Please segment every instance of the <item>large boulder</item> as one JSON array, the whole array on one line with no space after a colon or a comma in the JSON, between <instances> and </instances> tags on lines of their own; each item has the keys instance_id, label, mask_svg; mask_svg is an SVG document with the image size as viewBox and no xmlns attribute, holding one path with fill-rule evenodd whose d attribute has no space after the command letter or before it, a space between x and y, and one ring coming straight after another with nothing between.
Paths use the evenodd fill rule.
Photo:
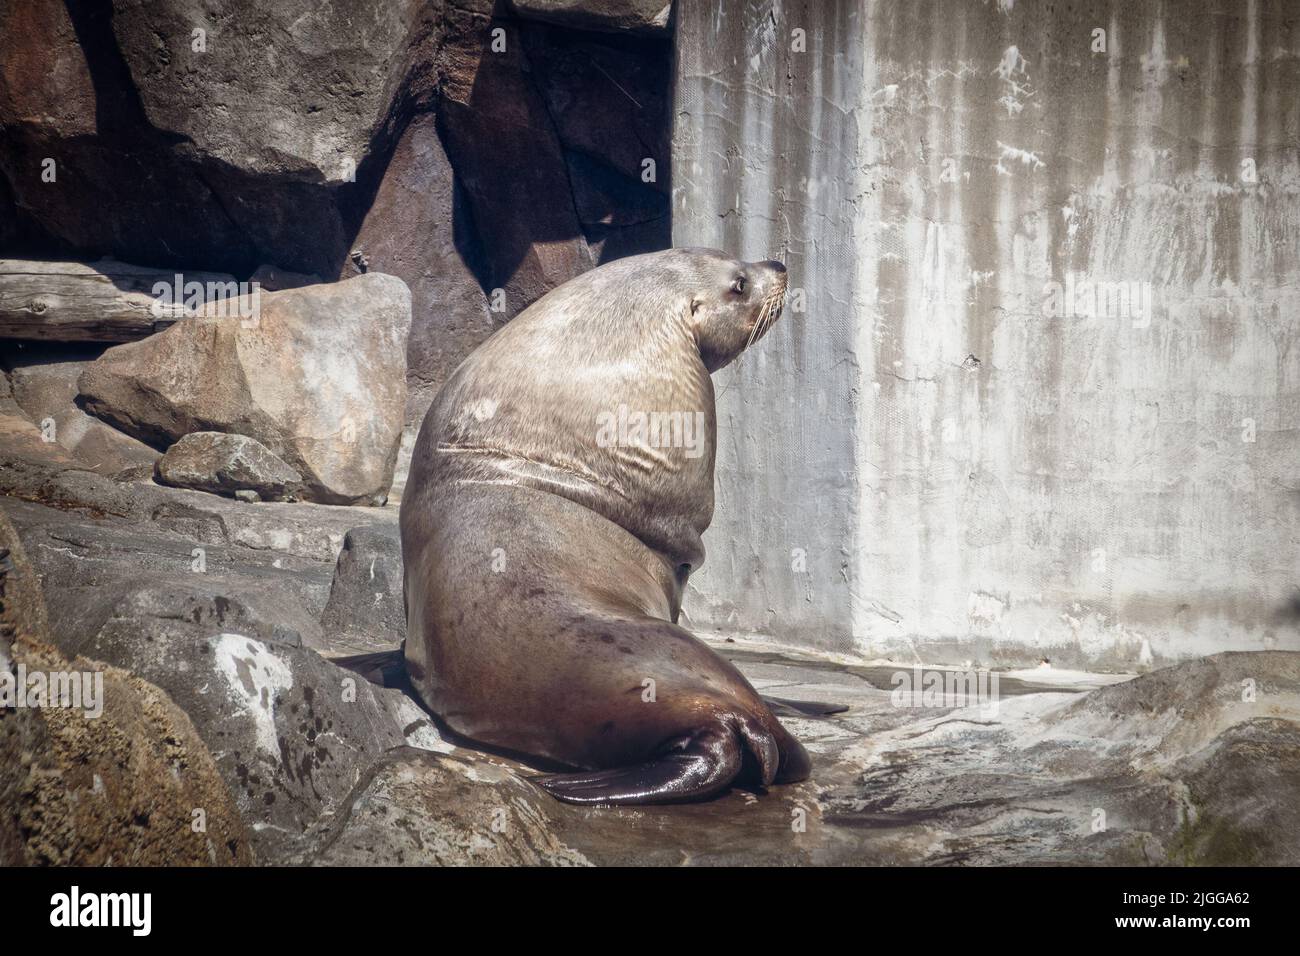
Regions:
<instances>
[{"instance_id":1,"label":"large boulder","mask_svg":"<svg viewBox=\"0 0 1300 956\"><path fill-rule=\"evenodd\" d=\"M216 766L230 788L243 819L253 830L258 855L273 860L297 847L309 827L342 809L348 794L382 752L401 745L450 752L428 717L401 691L376 687L320 657L315 651L262 640L236 630L215 631L198 638L184 620L128 615L111 618L87 644L87 653L103 655L122 668L163 686L190 718L216 758Z\"/></svg>"},{"instance_id":2,"label":"large boulder","mask_svg":"<svg viewBox=\"0 0 1300 956\"><path fill-rule=\"evenodd\" d=\"M374 137L386 120L408 63L407 58L421 22L422 0L363 0L335 6L311 0L289 0L271 5L251 0L115 0L111 27L149 124L179 137L178 151L260 175L287 175L305 180L340 184L350 179L369 154Z\"/></svg>"},{"instance_id":3,"label":"large boulder","mask_svg":"<svg viewBox=\"0 0 1300 956\"><path fill-rule=\"evenodd\" d=\"M412 323L407 347L408 423L418 425L441 385L462 360L495 329L481 286L466 260L466 250L474 244L465 219L464 201L438 135L433 114L422 114L412 121L400 139L354 244L350 268L392 274L404 280L412 292Z\"/></svg>"},{"instance_id":4,"label":"large boulder","mask_svg":"<svg viewBox=\"0 0 1300 956\"><path fill-rule=\"evenodd\" d=\"M665 195L670 192L671 146L668 124L664 120L671 108L672 60L670 41L595 35L538 24L524 24L520 31L534 82L543 99L562 145L606 164L633 184L647 186ZM654 160L653 176L648 176L647 160Z\"/></svg>"},{"instance_id":5,"label":"large boulder","mask_svg":"<svg viewBox=\"0 0 1300 956\"><path fill-rule=\"evenodd\" d=\"M79 386L86 409L141 440L165 446L194 431L232 432L257 439L302 476L305 499L334 504L382 503L392 479L406 404L405 350L410 321L410 293L401 279L372 273L338 283L260 294L260 317L194 317L148 339L111 348L81 374Z\"/></svg>"},{"instance_id":6,"label":"large boulder","mask_svg":"<svg viewBox=\"0 0 1300 956\"><path fill-rule=\"evenodd\" d=\"M347 255L357 183L388 147L404 101L427 94L427 75L440 5L410 0L370 0L324 5L308 0L269 5L247 0L120 0L111 4L67 4L61 0L27 0L0 4L0 169L13 196L21 245L64 254L105 254L163 265L202 264L244 275L268 260L290 270L334 277ZM57 179L45 180L47 159L55 164Z\"/></svg>"},{"instance_id":7,"label":"large boulder","mask_svg":"<svg viewBox=\"0 0 1300 956\"><path fill-rule=\"evenodd\" d=\"M3 498L4 509L20 533L35 569L55 599L49 605L50 638L67 653L80 653L86 642L112 619L131 621L140 631L149 631L157 620L188 629L194 641L228 629L287 646L327 647L318 619L329 595L333 562L271 550L275 539L253 548L222 541L222 523L205 520L216 516L157 508L155 522L145 516L87 515L77 512ZM259 513L288 505L228 505Z\"/></svg>"},{"instance_id":8,"label":"large boulder","mask_svg":"<svg viewBox=\"0 0 1300 956\"><path fill-rule=\"evenodd\" d=\"M521 30L532 78L544 100L564 150L576 212L591 250L599 262L670 247L671 229L668 201L671 151L665 117L669 115L672 59L669 41L654 38L599 35L540 24L524 24Z\"/></svg>"},{"instance_id":9,"label":"large boulder","mask_svg":"<svg viewBox=\"0 0 1300 956\"><path fill-rule=\"evenodd\" d=\"M215 432L195 432L185 436L168 450L157 463L157 476L159 481L166 484L219 494L234 495L249 493L262 500L277 500L290 497L301 481L300 475L261 443L245 436Z\"/></svg>"},{"instance_id":10,"label":"large boulder","mask_svg":"<svg viewBox=\"0 0 1300 956\"><path fill-rule=\"evenodd\" d=\"M322 866L480 866L527 865L577 866L590 865L585 856L571 847L556 832L556 818L577 816L520 776L518 765L486 755L473 753L441 754L402 747L387 754L371 768L347 800L347 812L320 829L309 852L294 862Z\"/></svg>"},{"instance_id":11,"label":"large boulder","mask_svg":"<svg viewBox=\"0 0 1300 956\"><path fill-rule=\"evenodd\" d=\"M176 266L199 262L228 271L250 270L268 253L290 267L313 269L341 259L346 250L336 199L325 187L280 180L278 193L264 193L254 213L247 190L256 180L237 170L217 166L206 171L172 151L179 138L154 127L144 115L130 71L113 39L114 10L107 4L67 4L60 0L28 0L0 5L0 153L0 167L15 198L17 239L23 247L63 255L102 255ZM303 243L302 235L313 235L313 244Z\"/></svg>"},{"instance_id":12,"label":"large boulder","mask_svg":"<svg viewBox=\"0 0 1300 956\"><path fill-rule=\"evenodd\" d=\"M1012 696L1006 681L1001 693L963 707L922 706L892 728L873 718L869 736L841 752L842 761L818 771L825 821L833 832L854 837L859 855L885 863L924 863L1160 865L1295 865L1300 862L1300 653L1288 651L1227 652L1179 664L1081 695L1038 692ZM889 708L898 716L912 710L904 700Z\"/></svg>"},{"instance_id":13,"label":"large boulder","mask_svg":"<svg viewBox=\"0 0 1300 956\"><path fill-rule=\"evenodd\" d=\"M0 865L239 865L253 862L249 835L208 750L183 712L156 686L119 669L59 651L48 640L44 604L37 579L8 520L0 512L0 681L12 692L30 685L33 676L59 675L80 681L80 706L0 706Z\"/></svg>"}]
</instances>

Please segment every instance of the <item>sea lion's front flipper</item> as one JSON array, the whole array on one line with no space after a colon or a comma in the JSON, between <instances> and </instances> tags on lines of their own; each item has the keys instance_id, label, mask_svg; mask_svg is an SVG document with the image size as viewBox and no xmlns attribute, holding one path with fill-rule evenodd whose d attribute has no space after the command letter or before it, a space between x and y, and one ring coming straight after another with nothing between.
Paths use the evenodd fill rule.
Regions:
<instances>
[{"instance_id":1,"label":"sea lion's front flipper","mask_svg":"<svg viewBox=\"0 0 1300 956\"><path fill-rule=\"evenodd\" d=\"M703 799L727 787L740 771L743 761L743 746L740 736L729 727L718 725L669 742L656 759L637 765L590 772L544 775L531 779L560 801L578 804L601 804L614 805L663 803ZM771 749L765 756L770 761L775 762L775 743L769 741Z\"/></svg>"},{"instance_id":2,"label":"sea lion's front flipper","mask_svg":"<svg viewBox=\"0 0 1300 956\"><path fill-rule=\"evenodd\" d=\"M789 717L822 718L845 712L849 709L847 705L825 702L796 700L764 696L762 699L776 717Z\"/></svg>"}]
</instances>

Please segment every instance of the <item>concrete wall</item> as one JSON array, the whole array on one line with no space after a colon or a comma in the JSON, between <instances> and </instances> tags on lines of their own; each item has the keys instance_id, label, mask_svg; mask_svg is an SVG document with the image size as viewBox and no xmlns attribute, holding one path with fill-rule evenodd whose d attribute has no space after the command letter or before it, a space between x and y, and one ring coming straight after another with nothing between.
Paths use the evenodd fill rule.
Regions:
<instances>
[{"instance_id":1,"label":"concrete wall","mask_svg":"<svg viewBox=\"0 0 1300 956\"><path fill-rule=\"evenodd\" d=\"M807 310L790 311L758 349L719 377L718 510L685 610L694 626L869 657L1131 669L1224 649L1300 646L1295 599L1300 576L1300 4L1290 0L1079 0L846 0L802 3L678 0L674 164L674 244L719 246L745 258L785 257ZM1119 282L1108 287L1090 316L1088 289Z\"/></svg>"}]
</instances>

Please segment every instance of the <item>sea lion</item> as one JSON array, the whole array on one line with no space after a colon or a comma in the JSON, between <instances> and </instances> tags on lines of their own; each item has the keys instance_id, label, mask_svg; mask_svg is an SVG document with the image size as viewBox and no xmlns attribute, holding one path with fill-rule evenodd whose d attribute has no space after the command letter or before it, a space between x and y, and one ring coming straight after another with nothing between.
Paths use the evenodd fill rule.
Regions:
<instances>
[{"instance_id":1,"label":"sea lion","mask_svg":"<svg viewBox=\"0 0 1300 956\"><path fill-rule=\"evenodd\" d=\"M533 779L553 796L571 803L636 804L704 798L727 787L744 771L761 785L802 780L810 773L810 758L737 669L676 623L686 578L705 559L701 536L712 520L716 421L711 376L769 331L781 313L788 277L780 261L740 262L712 249L672 249L603 264L547 293L477 348L452 374L428 412L417 439L400 514L407 616L406 665L412 687L450 729L467 738L581 772L547 774Z\"/></svg>"}]
</instances>

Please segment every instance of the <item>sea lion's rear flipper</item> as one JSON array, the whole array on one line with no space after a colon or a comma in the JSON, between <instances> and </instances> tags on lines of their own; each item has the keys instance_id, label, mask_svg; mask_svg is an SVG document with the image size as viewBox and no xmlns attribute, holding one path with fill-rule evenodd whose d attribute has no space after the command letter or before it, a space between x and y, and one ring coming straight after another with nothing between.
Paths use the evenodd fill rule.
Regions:
<instances>
[{"instance_id":1,"label":"sea lion's rear flipper","mask_svg":"<svg viewBox=\"0 0 1300 956\"><path fill-rule=\"evenodd\" d=\"M704 799L727 787L739 773L744 761L744 750L748 749L757 763L763 784L770 783L775 775L779 758L776 739L748 721L740 720L734 728L724 724L703 728L690 735L668 742L656 759L634 766L579 773L545 775L531 779L557 799L568 803L617 805L666 803Z\"/></svg>"},{"instance_id":2,"label":"sea lion's rear flipper","mask_svg":"<svg viewBox=\"0 0 1300 956\"><path fill-rule=\"evenodd\" d=\"M763 696L763 701L776 717L786 717L821 718L845 712L849 709L847 705L815 701L805 701Z\"/></svg>"}]
</instances>

